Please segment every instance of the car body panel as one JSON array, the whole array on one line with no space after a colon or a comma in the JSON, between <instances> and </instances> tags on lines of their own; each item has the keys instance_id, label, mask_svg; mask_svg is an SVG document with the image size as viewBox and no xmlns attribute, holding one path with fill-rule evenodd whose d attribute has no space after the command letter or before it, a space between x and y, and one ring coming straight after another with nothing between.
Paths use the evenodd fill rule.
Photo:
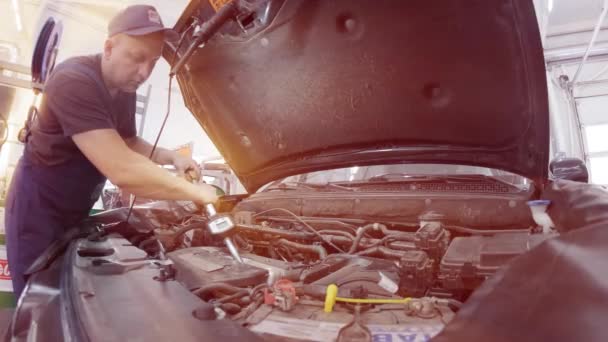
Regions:
<instances>
[{"instance_id":1,"label":"car body panel","mask_svg":"<svg viewBox=\"0 0 608 342\"><path fill-rule=\"evenodd\" d=\"M549 148L548 102L543 53L533 6L531 1L443 1L439 3L424 1L279 1L270 1L265 12L277 12L273 18L263 18L243 34L227 23L219 34L202 48L197 49L179 73L178 78L186 104L250 192L275 179L305 172L356 165L399 163L441 163L483 166L510 171L537 181L546 180ZM189 17L196 13L214 13L205 1L193 1L176 27L185 31ZM172 52L169 48L165 56L171 61Z\"/></svg>"}]
</instances>

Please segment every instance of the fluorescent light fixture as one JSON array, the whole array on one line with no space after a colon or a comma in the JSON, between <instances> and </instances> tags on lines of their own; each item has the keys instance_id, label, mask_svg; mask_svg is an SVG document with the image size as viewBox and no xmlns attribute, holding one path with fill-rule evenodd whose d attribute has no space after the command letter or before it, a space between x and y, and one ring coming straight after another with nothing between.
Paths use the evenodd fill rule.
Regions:
<instances>
[{"instance_id":1,"label":"fluorescent light fixture","mask_svg":"<svg viewBox=\"0 0 608 342\"><path fill-rule=\"evenodd\" d=\"M13 11L14 11L16 27L19 32L21 32L23 28L21 18L21 16L19 11L18 0L12 0Z\"/></svg>"},{"instance_id":2,"label":"fluorescent light fixture","mask_svg":"<svg viewBox=\"0 0 608 342\"><path fill-rule=\"evenodd\" d=\"M553 8L554 4L554 0L548 0L548 5L547 5L549 13L550 12L551 12Z\"/></svg>"}]
</instances>

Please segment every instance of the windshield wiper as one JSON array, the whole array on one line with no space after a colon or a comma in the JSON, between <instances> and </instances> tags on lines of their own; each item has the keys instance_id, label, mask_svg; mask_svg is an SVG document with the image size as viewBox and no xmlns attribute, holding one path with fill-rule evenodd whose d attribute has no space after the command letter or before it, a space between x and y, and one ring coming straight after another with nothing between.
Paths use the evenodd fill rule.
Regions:
<instances>
[{"instance_id":1,"label":"windshield wiper","mask_svg":"<svg viewBox=\"0 0 608 342\"><path fill-rule=\"evenodd\" d=\"M494 178L483 175L415 175L403 173L392 173L390 174L385 174L373 176L367 179L367 181L372 182L389 182L393 181L400 182L416 182L420 181L425 182L434 182L438 181L445 182L458 182L476 180L485 180L500 181Z\"/></svg>"},{"instance_id":2,"label":"windshield wiper","mask_svg":"<svg viewBox=\"0 0 608 342\"><path fill-rule=\"evenodd\" d=\"M328 182L329 183L323 184L316 184L317 186L325 188L333 188L348 191L355 191L358 189L350 187Z\"/></svg>"},{"instance_id":3,"label":"windshield wiper","mask_svg":"<svg viewBox=\"0 0 608 342\"><path fill-rule=\"evenodd\" d=\"M316 190L315 188L310 186L305 183L297 182L287 182L285 183L280 183L273 185L269 186L266 190L300 190L304 189L311 190Z\"/></svg>"},{"instance_id":4,"label":"windshield wiper","mask_svg":"<svg viewBox=\"0 0 608 342\"><path fill-rule=\"evenodd\" d=\"M356 189L349 187L328 182L328 183L321 184L301 182L284 182L269 187L265 190L300 190L304 189L309 190L323 190L328 188L332 188L347 191L356 191Z\"/></svg>"}]
</instances>

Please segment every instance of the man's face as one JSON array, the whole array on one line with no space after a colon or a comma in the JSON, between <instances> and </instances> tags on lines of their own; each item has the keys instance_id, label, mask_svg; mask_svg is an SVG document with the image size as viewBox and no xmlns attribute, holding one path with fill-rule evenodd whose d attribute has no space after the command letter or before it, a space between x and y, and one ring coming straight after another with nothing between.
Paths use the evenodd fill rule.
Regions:
<instances>
[{"instance_id":1,"label":"man's face","mask_svg":"<svg viewBox=\"0 0 608 342\"><path fill-rule=\"evenodd\" d=\"M163 33L156 33L150 35L134 37L122 34L109 38L106 42L104 50L104 56L108 65L106 77L110 87L114 87L126 92L136 92L139 86L147 80L161 55L163 44Z\"/></svg>"}]
</instances>

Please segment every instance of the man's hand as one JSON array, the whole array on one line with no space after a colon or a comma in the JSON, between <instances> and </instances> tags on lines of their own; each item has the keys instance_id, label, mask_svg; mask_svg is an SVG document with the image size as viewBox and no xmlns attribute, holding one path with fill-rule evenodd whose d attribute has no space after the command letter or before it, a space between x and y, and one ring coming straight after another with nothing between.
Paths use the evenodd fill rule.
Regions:
<instances>
[{"instance_id":1,"label":"man's hand","mask_svg":"<svg viewBox=\"0 0 608 342\"><path fill-rule=\"evenodd\" d=\"M201 175L200 173L200 169L197 163L191 158L182 155L174 151L172 158L172 163L176 169L180 177L185 177L187 172L195 172L195 179L199 179Z\"/></svg>"},{"instance_id":2,"label":"man's hand","mask_svg":"<svg viewBox=\"0 0 608 342\"><path fill-rule=\"evenodd\" d=\"M157 147L154 152L151 158L154 162L160 165L173 165L177 170L180 177L184 178L187 172L191 171L195 172L197 180L200 176L200 170L195 161L188 157L182 155L175 151L169 150L161 147ZM127 145L134 151L144 156L149 157L152 150L153 146L144 140L138 137L127 139Z\"/></svg>"},{"instance_id":3,"label":"man's hand","mask_svg":"<svg viewBox=\"0 0 608 342\"><path fill-rule=\"evenodd\" d=\"M608 224L608 191L600 186L596 185L564 180L555 180L545 188L541 195L541 199L551 200L551 203L547 211L555 224L558 231L565 232L586 227L598 223L604 223Z\"/></svg>"},{"instance_id":4,"label":"man's hand","mask_svg":"<svg viewBox=\"0 0 608 342\"><path fill-rule=\"evenodd\" d=\"M206 184L190 184L193 178L199 179L201 175L199 166L191 158L183 156L175 151L157 147L151 159L156 163L162 165L168 165L172 164L176 169L181 178L171 177L171 182L174 187L187 189L188 194L185 198L174 191L171 194L165 193L165 199L188 199L202 205L208 203L216 203L218 199L218 195L215 188ZM130 149L147 158L151 154L153 146L144 140L138 137L127 139L126 143ZM158 194L140 193L142 197L152 198L151 197L162 199ZM112 158L106 158L114 165ZM138 189L133 189L134 194Z\"/></svg>"},{"instance_id":5,"label":"man's hand","mask_svg":"<svg viewBox=\"0 0 608 342\"><path fill-rule=\"evenodd\" d=\"M206 184L199 184L196 186L200 187L200 199L196 201L199 204L203 205L208 203L215 204L219 201L219 197L216 190L213 186Z\"/></svg>"}]
</instances>

